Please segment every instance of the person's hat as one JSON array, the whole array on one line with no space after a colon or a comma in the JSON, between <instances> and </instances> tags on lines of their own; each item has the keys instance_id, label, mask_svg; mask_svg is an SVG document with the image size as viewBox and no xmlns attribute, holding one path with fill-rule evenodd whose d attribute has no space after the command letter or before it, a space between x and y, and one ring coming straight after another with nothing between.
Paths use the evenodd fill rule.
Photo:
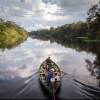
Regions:
<instances>
[{"instance_id":1,"label":"person's hat","mask_svg":"<svg viewBox=\"0 0 100 100\"><path fill-rule=\"evenodd\" d=\"M51 70L51 71L55 71L52 67Z\"/></svg>"}]
</instances>

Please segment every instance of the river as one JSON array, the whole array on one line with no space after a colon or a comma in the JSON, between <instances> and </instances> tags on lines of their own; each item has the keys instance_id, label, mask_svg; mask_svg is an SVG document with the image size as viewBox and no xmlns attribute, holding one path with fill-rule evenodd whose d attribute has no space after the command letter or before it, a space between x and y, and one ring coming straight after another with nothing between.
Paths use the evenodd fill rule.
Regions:
<instances>
[{"instance_id":1,"label":"river","mask_svg":"<svg viewBox=\"0 0 100 100\"><path fill-rule=\"evenodd\" d=\"M97 55L91 52L88 52L84 50L80 51L73 48L65 47L60 44L55 43L57 42L52 43L48 40L49 41L43 41L41 40L28 38L25 42L14 48L10 49L6 49L4 50L0 49L0 98L25 98L42 99L46 99L50 98L49 95L50 94L47 94L41 86L38 79L39 78L38 71L40 64L49 56L51 56L51 59L55 62L57 63L61 70L68 74L63 77L61 87L56 97L56 98L61 99L100 99L100 95L99 97L100 92L100 88L98 85L98 80L93 76L91 74L87 68L86 59L88 59L92 61L93 62L96 58Z\"/></svg>"}]
</instances>

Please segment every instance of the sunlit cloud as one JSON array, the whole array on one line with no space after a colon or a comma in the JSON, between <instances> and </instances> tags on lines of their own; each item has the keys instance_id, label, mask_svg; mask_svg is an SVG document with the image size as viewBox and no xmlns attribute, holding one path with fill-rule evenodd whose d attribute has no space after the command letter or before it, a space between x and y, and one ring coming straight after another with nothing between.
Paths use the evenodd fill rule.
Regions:
<instances>
[{"instance_id":1,"label":"sunlit cloud","mask_svg":"<svg viewBox=\"0 0 100 100\"><path fill-rule=\"evenodd\" d=\"M43 12L47 14L48 13L53 14L57 12L61 11L61 8L55 4L54 5L48 4L46 6L46 3L44 8L41 8L45 11Z\"/></svg>"},{"instance_id":2,"label":"sunlit cloud","mask_svg":"<svg viewBox=\"0 0 100 100\"><path fill-rule=\"evenodd\" d=\"M87 16L87 12L90 7L94 4L97 4L98 2L98 0L65 0L8 0L0 0L0 17L6 19L6 20L10 20L15 22L28 30L28 31L35 30L39 29L44 28L56 27L65 24L75 22L82 20L85 21L85 20Z\"/></svg>"}]
</instances>

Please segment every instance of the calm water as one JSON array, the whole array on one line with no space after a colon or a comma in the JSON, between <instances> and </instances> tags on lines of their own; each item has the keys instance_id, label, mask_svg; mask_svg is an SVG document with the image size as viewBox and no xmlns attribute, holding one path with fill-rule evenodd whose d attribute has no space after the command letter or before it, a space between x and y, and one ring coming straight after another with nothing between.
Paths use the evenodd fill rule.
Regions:
<instances>
[{"instance_id":1,"label":"calm water","mask_svg":"<svg viewBox=\"0 0 100 100\"><path fill-rule=\"evenodd\" d=\"M9 50L7 49L3 51L4 50L0 50L0 98L23 98L44 99L48 99L49 97L41 86L38 80L38 69L41 63L49 56L51 56L51 59L57 63L60 66L61 70L68 74L66 74L63 78L62 80L62 84L58 94L57 93L57 98L62 99L88 99L100 99L99 92L100 94L100 89L98 86L98 82L96 78L92 76L91 75L89 71L87 69L85 60L88 59L92 61L94 61L96 57L96 55L89 52L83 51L77 51L74 49L70 48L66 48L63 46L59 45L56 43L50 43L50 41L43 41L35 39L28 38L27 41L26 41L17 47Z\"/></svg>"}]
</instances>

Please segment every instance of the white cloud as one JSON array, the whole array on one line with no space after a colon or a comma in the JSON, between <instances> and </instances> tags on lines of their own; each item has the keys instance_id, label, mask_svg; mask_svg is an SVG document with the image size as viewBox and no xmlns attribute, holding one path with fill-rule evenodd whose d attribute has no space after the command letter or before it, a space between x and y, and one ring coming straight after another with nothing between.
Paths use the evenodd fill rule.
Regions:
<instances>
[{"instance_id":1,"label":"white cloud","mask_svg":"<svg viewBox=\"0 0 100 100\"><path fill-rule=\"evenodd\" d=\"M59 26L63 24L70 23L74 21L77 21L86 19L87 15L87 11L92 5L97 3L99 1L97 0L65 0L0 0L0 17L9 20L14 21L18 24L22 26L28 30L44 28L48 28L52 26Z\"/></svg>"},{"instance_id":2,"label":"white cloud","mask_svg":"<svg viewBox=\"0 0 100 100\"><path fill-rule=\"evenodd\" d=\"M60 16L49 14L44 14L43 17L45 20L50 21L58 21L63 20L67 20L71 18L71 16L62 16L58 15Z\"/></svg>"},{"instance_id":3,"label":"white cloud","mask_svg":"<svg viewBox=\"0 0 100 100\"><path fill-rule=\"evenodd\" d=\"M48 4L46 5L45 3L45 7L43 9L45 13L52 13L53 14L60 11L62 9L55 4L51 5L52 4Z\"/></svg>"}]
</instances>

